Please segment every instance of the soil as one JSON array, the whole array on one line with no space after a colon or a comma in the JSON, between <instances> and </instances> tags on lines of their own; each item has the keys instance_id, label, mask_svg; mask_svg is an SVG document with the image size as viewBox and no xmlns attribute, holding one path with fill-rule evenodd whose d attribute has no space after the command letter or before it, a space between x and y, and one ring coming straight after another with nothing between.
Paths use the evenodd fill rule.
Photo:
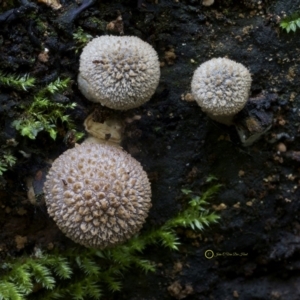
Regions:
<instances>
[{"instance_id":1,"label":"soil","mask_svg":"<svg viewBox=\"0 0 300 300\"><path fill-rule=\"evenodd\" d=\"M300 41L297 32L288 34L279 27L280 19L300 9L300 0L225 1L217 0L210 6L203 6L199 0L117 1L86 1L80 4L66 0L61 2L62 7L56 10L41 2L33 3L1 0L0 5L0 66L2 73L29 74L37 79L37 86L46 84L58 78L71 77L73 86L67 93L68 101L77 103L76 109L69 112L79 130L83 130L83 121L95 108L123 120L137 116L141 117L125 126L122 146L140 162L151 178L153 205L145 227L162 224L182 208L182 188L187 188L200 195L207 189L206 179L213 174L223 186L220 192L210 203L221 216L220 222L195 235L185 230L181 232L182 244L176 253L159 247L149 248L144 255L159 267L155 273L145 274L133 269L124 276L124 288L121 293L109 297L115 299L214 299L219 300L300 299L300 235L299 168L300 154L299 130L300 85L299 74ZM1 183L0 239L2 263L9 256L18 256L32 252L34 248L67 247L75 245L62 234L48 215L43 201L28 201L26 178L35 178L35 192L42 190L42 182L49 165L49 159L54 159L69 147L64 141L66 131L62 124L58 138L54 142L48 134L41 132L34 141L21 136L9 124L19 116L21 103L28 103L33 96L31 92L13 90L3 86L0 93L0 105L1 145L7 144L7 140L15 140L18 144L10 147L18 160L15 166L4 173ZM161 64L161 79L158 89L150 101L139 108L123 112L115 112L88 102L79 91L76 83L80 52L72 36L79 26L87 33L93 36L119 32L108 32L105 27L121 15L124 23L111 28L128 35L137 36L150 43L157 50ZM189 100L191 78L197 66L214 57L227 57L243 64L250 70L253 79L249 103L236 119L236 126L226 126L210 120L195 102ZM254 118L260 128L272 126L256 143L245 147L238 136L236 127L243 126L248 133L254 132L250 124L244 122L249 116ZM215 256L206 258L207 250L212 250ZM50 49L47 58L43 56L44 47Z\"/></svg>"}]
</instances>

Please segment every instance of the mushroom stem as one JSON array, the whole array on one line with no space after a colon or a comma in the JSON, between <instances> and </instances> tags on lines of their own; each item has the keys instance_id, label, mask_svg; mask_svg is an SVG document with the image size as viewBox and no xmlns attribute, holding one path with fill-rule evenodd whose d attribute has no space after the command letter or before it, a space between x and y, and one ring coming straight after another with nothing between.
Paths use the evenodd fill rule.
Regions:
<instances>
[{"instance_id":1,"label":"mushroom stem","mask_svg":"<svg viewBox=\"0 0 300 300\"><path fill-rule=\"evenodd\" d=\"M213 120L226 125L229 126L233 125L233 121L235 114L231 115L214 115L207 113L207 116Z\"/></svg>"}]
</instances>

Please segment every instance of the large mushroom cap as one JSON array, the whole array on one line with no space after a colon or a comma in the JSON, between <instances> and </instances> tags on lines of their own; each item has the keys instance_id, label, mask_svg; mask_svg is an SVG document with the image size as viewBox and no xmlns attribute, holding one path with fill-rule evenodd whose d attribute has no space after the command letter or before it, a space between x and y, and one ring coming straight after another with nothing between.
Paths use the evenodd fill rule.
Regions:
<instances>
[{"instance_id":1,"label":"large mushroom cap","mask_svg":"<svg viewBox=\"0 0 300 300\"><path fill-rule=\"evenodd\" d=\"M137 107L149 100L154 93L159 83L160 71L159 63L157 54L151 45L134 36L124 36L120 37L107 35L96 38L89 42L83 50L80 59L80 65L78 79L78 84L79 88L83 94L88 100L101 103L103 105L113 109L124 110Z\"/></svg>"},{"instance_id":2,"label":"large mushroom cap","mask_svg":"<svg viewBox=\"0 0 300 300\"><path fill-rule=\"evenodd\" d=\"M205 112L213 116L230 116L235 114L241 110L245 105L248 99L251 85L251 76L247 68L241 64L226 58L214 58L205 62L198 67L194 73L191 86L193 95L198 104L202 109Z\"/></svg>"},{"instance_id":3,"label":"large mushroom cap","mask_svg":"<svg viewBox=\"0 0 300 300\"><path fill-rule=\"evenodd\" d=\"M60 229L72 240L87 247L103 248L123 242L139 231L146 218L151 205L151 191L148 179L139 162L122 150L113 146L86 143L65 152L55 160L47 176L47 180L44 187L45 197L49 215L54 219Z\"/></svg>"}]
</instances>

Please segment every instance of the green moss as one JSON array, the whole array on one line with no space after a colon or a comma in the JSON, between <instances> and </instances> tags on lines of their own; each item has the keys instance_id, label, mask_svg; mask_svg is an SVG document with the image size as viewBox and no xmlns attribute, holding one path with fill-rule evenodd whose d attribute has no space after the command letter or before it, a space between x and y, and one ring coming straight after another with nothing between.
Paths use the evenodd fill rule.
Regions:
<instances>
[{"instance_id":1,"label":"green moss","mask_svg":"<svg viewBox=\"0 0 300 300\"><path fill-rule=\"evenodd\" d=\"M160 227L141 234L134 237L126 243L110 249L99 250L80 247L62 252L55 252L50 254L42 253L38 248L31 256L18 258L2 265L1 270L4 275L1 280L0 287L0 299L13 300L22 300L36 292L34 299L100 299L105 289L113 292L120 291L122 287L122 277L129 268L136 267L146 272L155 272L155 264L143 257L143 251L150 245L159 245L171 250L178 250L180 240L175 228L182 227L190 228L194 230L203 230L205 226L216 223L219 218L215 213L210 213L206 207L208 204L207 200L213 196L219 189L220 185L211 185L201 197L195 195L188 189L183 190L185 197L188 201L183 211Z\"/></svg>"},{"instance_id":2,"label":"green moss","mask_svg":"<svg viewBox=\"0 0 300 300\"><path fill-rule=\"evenodd\" d=\"M75 53L76 53L82 49L92 38L93 37L89 34L85 33L81 27L78 27L76 31L76 32L73 33L73 38L76 44L76 48Z\"/></svg>"},{"instance_id":3,"label":"green moss","mask_svg":"<svg viewBox=\"0 0 300 300\"><path fill-rule=\"evenodd\" d=\"M0 111L6 117L8 113L15 118L11 124L22 136L35 139L40 131L46 131L52 139L56 139L58 132L58 128L57 124L63 124L64 128L70 131L74 137L73 140L77 141L83 134L76 132L75 125L67 113L67 110L74 109L76 105L75 103L67 103L55 101L53 99L66 92L69 87L71 82L69 78L62 80L59 78L45 86L36 86L36 79L27 74L23 75L5 74L0 72L0 88L2 86L9 90L19 93L18 100L11 101L13 104L3 101ZM0 148L0 177L4 172L12 167L16 163L16 159L13 154L15 149L4 143Z\"/></svg>"},{"instance_id":4,"label":"green moss","mask_svg":"<svg viewBox=\"0 0 300 300\"><path fill-rule=\"evenodd\" d=\"M6 149L2 146L0 150L0 176L2 176L4 172L8 170L10 168L14 166L16 162L16 158L12 155L10 151Z\"/></svg>"},{"instance_id":5,"label":"green moss","mask_svg":"<svg viewBox=\"0 0 300 300\"><path fill-rule=\"evenodd\" d=\"M35 83L35 79L27 74L23 75L23 76L11 74L6 74L6 75L0 72L0 85L11 87L15 88L15 89L27 91L27 89L28 89L33 87Z\"/></svg>"},{"instance_id":6,"label":"green moss","mask_svg":"<svg viewBox=\"0 0 300 300\"><path fill-rule=\"evenodd\" d=\"M300 29L300 12L297 12L293 14L282 19L280 23L280 27L285 30L286 30L288 34L291 31L295 32L299 27Z\"/></svg>"},{"instance_id":7,"label":"green moss","mask_svg":"<svg viewBox=\"0 0 300 300\"><path fill-rule=\"evenodd\" d=\"M57 129L56 125L58 120L66 124L67 129L74 129L75 126L70 118L66 113L66 109L75 109L76 103L65 104L52 101L49 97L54 94L60 93L67 88L70 82L68 78L60 81L59 77L56 81L52 82L38 92L29 105L20 105L23 111L20 117L11 124L18 130L22 136L25 136L31 139L35 139L37 135L40 131L44 131L48 132L52 139L56 139L57 133Z\"/></svg>"}]
</instances>

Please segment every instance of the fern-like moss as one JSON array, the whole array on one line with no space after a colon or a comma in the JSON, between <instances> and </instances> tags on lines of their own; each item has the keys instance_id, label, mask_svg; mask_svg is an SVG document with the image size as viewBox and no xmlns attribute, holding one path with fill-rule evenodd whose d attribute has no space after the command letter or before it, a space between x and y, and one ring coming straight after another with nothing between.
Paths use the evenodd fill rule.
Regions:
<instances>
[{"instance_id":1,"label":"fern-like moss","mask_svg":"<svg viewBox=\"0 0 300 300\"><path fill-rule=\"evenodd\" d=\"M2 145L1 149L0 147L0 176L2 176L4 172L8 170L10 168L14 166L17 160L16 159L11 153L9 150L5 149L5 146Z\"/></svg>"},{"instance_id":2,"label":"fern-like moss","mask_svg":"<svg viewBox=\"0 0 300 300\"><path fill-rule=\"evenodd\" d=\"M89 34L85 33L81 27L78 27L75 33L73 33L73 38L76 44L76 48L75 53L79 53L77 52L82 49L93 37Z\"/></svg>"},{"instance_id":3,"label":"fern-like moss","mask_svg":"<svg viewBox=\"0 0 300 300\"><path fill-rule=\"evenodd\" d=\"M38 251L33 257L23 257L18 260L15 260L10 263L3 264L1 268L6 274L0 279L0 300L22 300L34 290L36 286L41 285L44 289L54 290L56 282L55 275L56 275L60 278L65 279L70 278L72 272L69 264L65 258L57 255L45 255Z\"/></svg>"},{"instance_id":4,"label":"fern-like moss","mask_svg":"<svg viewBox=\"0 0 300 300\"><path fill-rule=\"evenodd\" d=\"M26 91L27 91L28 88L32 88L34 86L35 82L35 78L28 76L30 75L17 76L19 75L10 74L6 74L6 75L0 72L0 84L6 86L11 87L17 89L22 89Z\"/></svg>"},{"instance_id":5,"label":"fern-like moss","mask_svg":"<svg viewBox=\"0 0 300 300\"><path fill-rule=\"evenodd\" d=\"M288 34L291 31L295 32L299 27L300 29L300 12L297 12L293 14L282 19L280 23L280 27L285 30L286 30Z\"/></svg>"},{"instance_id":6,"label":"fern-like moss","mask_svg":"<svg viewBox=\"0 0 300 300\"><path fill-rule=\"evenodd\" d=\"M69 116L64 112L68 109L75 109L76 103L67 104L59 103L53 101L49 99L49 95L61 92L68 87L70 81L68 78L60 81L59 77L57 80L49 84L43 88L34 96L33 100L28 106L22 105L23 112L20 117L11 124L19 131L22 136L26 136L31 139L35 139L38 133L43 130L49 133L50 136L55 140L57 135L57 131L56 126L58 120L67 124L68 129L74 129L74 125Z\"/></svg>"},{"instance_id":7,"label":"fern-like moss","mask_svg":"<svg viewBox=\"0 0 300 300\"><path fill-rule=\"evenodd\" d=\"M194 230L203 230L205 226L217 222L219 216L207 210L207 200L218 191L221 185L213 185L200 197L195 195L189 190L182 190L189 200L183 211L160 227L135 236L126 243L110 249L101 250L81 248L70 249L62 253L57 252L50 254L45 254L38 250L30 257L16 259L2 266L3 277L0 282L0 300L22 300L38 289L39 293L33 299L72 299L76 300L87 299L100 299L104 289L114 292L120 291L122 287L122 276L129 268L134 266L146 272L155 272L155 265L150 261L142 257L142 252L150 245L161 245L172 250L177 250L180 244L180 240L175 229L179 227L185 227Z\"/></svg>"}]
</instances>

